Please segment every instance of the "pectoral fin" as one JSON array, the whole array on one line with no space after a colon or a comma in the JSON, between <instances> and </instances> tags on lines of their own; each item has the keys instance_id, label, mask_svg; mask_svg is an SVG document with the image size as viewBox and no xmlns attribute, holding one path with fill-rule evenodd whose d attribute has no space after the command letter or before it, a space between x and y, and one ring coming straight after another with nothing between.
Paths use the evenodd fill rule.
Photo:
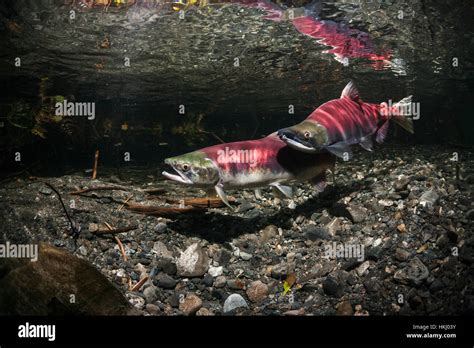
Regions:
<instances>
[{"instance_id":1,"label":"pectoral fin","mask_svg":"<svg viewBox=\"0 0 474 348\"><path fill-rule=\"evenodd\" d=\"M263 198L262 194L261 189L255 189L255 197L260 200L264 199Z\"/></svg>"},{"instance_id":2,"label":"pectoral fin","mask_svg":"<svg viewBox=\"0 0 474 348\"><path fill-rule=\"evenodd\" d=\"M343 142L339 142L325 147L327 151L333 154L338 157L342 158L344 160L348 160L352 158L353 156L352 150L351 150L350 146Z\"/></svg>"},{"instance_id":3,"label":"pectoral fin","mask_svg":"<svg viewBox=\"0 0 474 348\"><path fill-rule=\"evenodd\" d=\"M291 187L279 184L280 183L274 183L269 185L274 187L280 191L285 197L290 198L292 197L293 193L293 191Z\"/></svg>"},{"instance_id":4,"label":"pectoral fin","mask_svg":"<svg viewBox=\"0 0 474 348\"><path fill-rule=\"evenodd\" d=\"M371 136L372 135L370 135L361 139L359 144L360 144L361 147L368 151L372 152L373 150L373 142Z\"/></svg>"},{"instance_id":5,"label":"pectoral fin","mask_svg":"<svg viewBox=\"0 0 474 348\"><path fill-rule=\"evenodd\" d=\"M214 188L215 188L216 192L219 197L229 208L233 209L233 208L228 201L228 200L221 184L216 184Z\"/></svg>"}]
</instances>

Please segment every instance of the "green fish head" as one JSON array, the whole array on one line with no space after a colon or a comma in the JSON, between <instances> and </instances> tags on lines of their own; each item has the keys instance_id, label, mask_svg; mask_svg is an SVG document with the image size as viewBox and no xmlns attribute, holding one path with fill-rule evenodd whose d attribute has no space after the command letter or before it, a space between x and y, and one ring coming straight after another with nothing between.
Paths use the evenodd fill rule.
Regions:
<instances>
[{"instance_id":1,"label":"green fish head","mask_svg":"<svg viewBox=\"0 0 474 348\"><path fill-rule=\"evenodd\" d=\"M327 144L328 139L325 127L315 122L307 120L291 127L280 129L277 133L281 140L285 142L289 146L297 150L309 153L319 152L323 146Z\"/></svg>"},{"instance_id":2,"label":"green fish head","mask_svg":"<svg viewBox=\"0 0 474 348\"><path fill-rule=\"evenodd\" d=\"M169 165L177 174L173 174L163 171L162 174L169 179L183 184L199 186L200 187L207 187L216 185L220 179L219 170L215 163L202 151L195 151L183 155L165 159L165 164Z\"/></svg>"}]
</instances>

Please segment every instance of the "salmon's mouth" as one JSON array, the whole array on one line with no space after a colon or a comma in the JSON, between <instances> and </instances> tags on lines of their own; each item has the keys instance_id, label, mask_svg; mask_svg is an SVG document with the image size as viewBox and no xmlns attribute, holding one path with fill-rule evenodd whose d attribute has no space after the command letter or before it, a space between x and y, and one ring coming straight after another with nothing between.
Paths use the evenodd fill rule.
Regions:
<instances>
[{"instance_id":1,"label":"salmon's mouth","mask_svg":"<svg viewBox=\"0 0 474 348\"><path fill-rule=\"evenodd\" d=\"M172 168L178 175L169 173L170 172L164 171L163 170L162 175L171 180L184 184L189 184L187 185L193 184L193 181L190 179L181 171L174 166L168 163Z\"/></svg>"},{"instance_id":2,"label":"salmon's mouth","mask_svg":"<svg viewBox=\"0 0 474 348\"><path fill-rule=\"evenodd\" d=\"M310 145L307 145L304 143L293 134L295 133L285 130L281 130L277 133L281 140L285 142L288 146L296 150L308 153L314 153L318 151L317 149Z\"/></svg>"}]
</instances>

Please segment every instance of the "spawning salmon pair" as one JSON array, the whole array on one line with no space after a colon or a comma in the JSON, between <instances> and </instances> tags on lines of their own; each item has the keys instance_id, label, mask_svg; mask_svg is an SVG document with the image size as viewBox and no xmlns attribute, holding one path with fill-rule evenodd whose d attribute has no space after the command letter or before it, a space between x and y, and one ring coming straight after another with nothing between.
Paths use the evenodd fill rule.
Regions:
<instances>
[{"instance_id":1,"label":"spawning salmon pair","mask_svg":"<svg viewBox=\"0 0 474 348\"><path fill-rule=\"evenodd\" d=\"M310 181L318 191L322 191L326 185L326 171L333 168L337 157L349 160L352 156L351 145L358 144L370 152L373 148L373 138L381 144L386 137L390 119L413 134L412 119L404 115L404 111L411 103L411 95L390 107L387 103L376 104L363 102L355 85L350 81L343 90L340 98L328 101L319 107L300 123L273 133L261 139L226 143L208 147L182 155L166 159L165 163L173 169L175 174L163 171L164 176L179 183L198 187L210 192L214 190L224 203L230 207L224 191L229 189L256 188L268 186L272 187L288 197L292 195L291 183Z\"/></svg>"}]
</instances>

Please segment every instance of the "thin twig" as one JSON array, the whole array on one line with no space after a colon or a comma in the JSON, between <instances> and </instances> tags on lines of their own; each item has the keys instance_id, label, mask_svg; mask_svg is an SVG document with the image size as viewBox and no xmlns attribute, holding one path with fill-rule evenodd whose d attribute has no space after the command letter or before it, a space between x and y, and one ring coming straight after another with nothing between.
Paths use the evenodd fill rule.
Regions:
<instances>
[{"instance_id":1,"label":"thin twig","mask_svg":"<svg viewBox=\"0 0 474 348\"><path fill-rule=\"evenodd\" d=\"M204 114L199 114L198 118L197 127L198 131L205 134L209 134L213 136L216 139L222 143L225 143L225 141L223 140L213 132L204 130L201 127L201 121L203 120Z\"/></svg>"},{"instance_id":2,"label":"thin twig","mask_svg":"<svg viewBox=\"0 0 474 348\"><path fill-rule=\"evenodd\" d=\"M125 252L123 245L119 238L116 236L114 236L115 239L118 244L120 250L122 254L123 258L125 262L128 260L126 255ZM108 227L110 231L114 230L111 225L106 222L103 223Z\"/></svg>"},{"instance_id":3,"label":"thin twig","mask_svg":"<svg viewBox=\"0 0 474 348\"><path fill-rule=\"evenodd\" d=\"M96 150L95 155L93 171L92 176L92 180L95 180L97 175L97 170L99 155L99 150Z\"/></svg>"},{"instance_id":4,"label":"thin twig","mask_svg":"<svg viewBox=\"0 0 474 348\"><path fill-rule=\"evenodd\" d=\"M124 202L117 210L119 211L123 209L123 208L133 196L132 194L131 196L127 198Z\"/></svg>"},{"instance_id":5,"label":"thin twig","mask_svg":"<svg viewBox=\"0 0 474 348\"><path fill-rule=\"evenodd\" d=\"M46 182L45 181L45 185L46 185L52 189L57 195L64 211L66 215L71 227L71 231L72 235L76 235L77 233L77 231L71 218L67 210L60 194L52 185Z\"/></svg>"},{"instance_id":6,"label":"thin twig","mask_svg":"<svg viewBox=\"0 0 474 348\"><path fill-rule=\"evenodd\" d=\"M137 229L138 227L139 226L131 225L133 226L129 226L120 228L109 228L108 226L108 229L99 229L93 233L101 235L102 234L116 234L126 232ZM109 226L109 225L105 223L105 224Z\"/></svg>"},{"instance_id":7,"label":"thin twig","mask_svg":"<svg viewBox=\"0 0 474 348\"><path fill-rule=\"evenodd\" d=\"M150 277L146 276L143 278L137 283L132 287L130 291L138 291L146 282L146 280L147 282L149 278Z\"/></svg>"},{"instance_id":8,"label":"thin twig","mask_svg":"<svg viewBox=\"0 0 474 348\"><path fill-rule=\"evenodd\" d=\"M124 260L126 262L128 260L126 255L125 252L123 245L119 238L116 236L114 236L115 239L118 244Z\"/></svg>"}]
</instances>

